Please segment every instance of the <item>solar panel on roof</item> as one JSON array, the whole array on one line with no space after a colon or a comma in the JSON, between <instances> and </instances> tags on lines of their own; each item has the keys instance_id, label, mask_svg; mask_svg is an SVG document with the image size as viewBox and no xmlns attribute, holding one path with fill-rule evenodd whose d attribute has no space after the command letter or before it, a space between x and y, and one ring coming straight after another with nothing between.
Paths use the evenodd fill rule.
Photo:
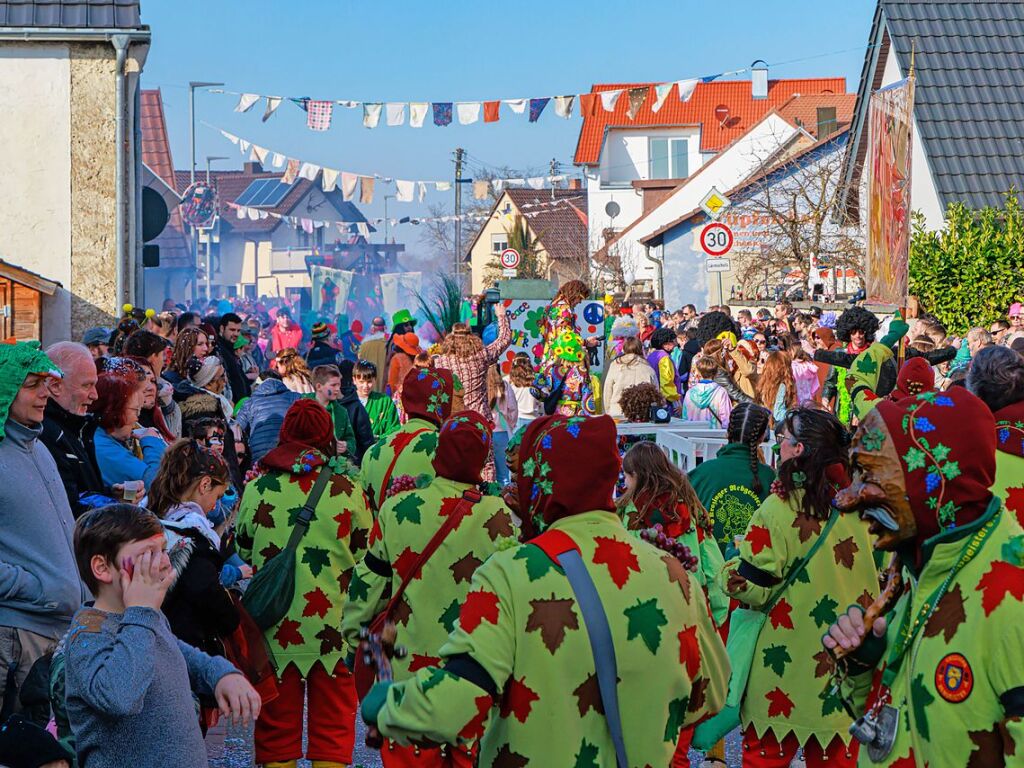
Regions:
<instances>
[{"instance_id":1,"label":"solar panel on roof","mask_svg":"<svg viewBox=\"0 0 1024 768\"><path fill-rule=\"evenodd\" d=\"M235 201L237 205L245 205L257 207L273 207L279 205L291 188L290 185L283 184L277 178L268 178L266 179L258 179L252 182Z\"/></svg>"}]
</instances>

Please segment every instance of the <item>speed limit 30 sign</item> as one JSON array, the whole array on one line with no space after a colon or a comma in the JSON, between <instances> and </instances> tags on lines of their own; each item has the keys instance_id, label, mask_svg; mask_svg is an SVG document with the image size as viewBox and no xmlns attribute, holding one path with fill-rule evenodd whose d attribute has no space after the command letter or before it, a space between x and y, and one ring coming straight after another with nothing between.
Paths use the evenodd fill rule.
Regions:
<instances>
[{"instance_id":1,"label":"speed limit 30 sign","mask_svg":"<svg viewBox=\"0 0 1024 768\"><path fill-rule=\"evenodd\" d=\"M701 231L700 240L702 249L710 256L723 256L731 250L734 241L733 234L730 228L724 224L716 222L708 225Z\"/></svg>"},{"instance_id":2,"label":"speed limit 30 sign","mask_svg":"<svg viewBox=\"0 0 1024 768\"><path fill-rule=\"evenodd\" d=\"M499 256L499 261L502 267L507 270L513 270L517 269L520 263L520 255L518 251L512 248L507 248L502 250Z\"/></svg>"}]
</instances>

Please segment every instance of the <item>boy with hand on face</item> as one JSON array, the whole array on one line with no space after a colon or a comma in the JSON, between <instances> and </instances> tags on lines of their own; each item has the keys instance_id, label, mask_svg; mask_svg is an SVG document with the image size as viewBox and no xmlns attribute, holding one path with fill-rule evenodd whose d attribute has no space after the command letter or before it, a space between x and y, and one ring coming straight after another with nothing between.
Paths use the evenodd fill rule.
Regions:
<instances>
[{"instance_id":1,"label":"boy with hand on face","mask_svg":"<svg viewBox=\"0 0 1024 768\"><path fill-rule=\"evenodd\" d=\"M102 768L120 766L206 766L207 756L190 688L215 696L223 716L247 724L259 715L261 698L241 673L225 659L209 656L176 639L160 609L175 576L166 553L163 530L155 515L130 504L114 504L94 510L79 518L74 537L75 554L82 579L96 597L94 605L77 611L66 639L65 692L68 718L76 740L80 768Z\"/></svg>"}]
</instances>

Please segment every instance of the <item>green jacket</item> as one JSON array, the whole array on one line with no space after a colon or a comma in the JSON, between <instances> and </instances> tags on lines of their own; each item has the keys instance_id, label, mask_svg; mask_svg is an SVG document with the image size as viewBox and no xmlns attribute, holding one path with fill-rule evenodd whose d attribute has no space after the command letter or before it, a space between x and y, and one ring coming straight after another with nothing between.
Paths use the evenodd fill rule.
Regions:
<instances>
[{"instance_id":1,"label":"green jacket","mask_svg":"<svg viewBox=\"0 0 1024 768\"><path fill-rule=\"evenodd\" d=\"M409 656L393 661L394 680L402 680L424 667L440 663L437 652L453 629L469 589L473 573L498 548L515 544L517 532L508 509L500 498L484 496L448 536L422 569L421 574L410 581L394 614L398 628L398 642L408 650ZM358 644L359 631L379 614L399 587L412 559L423 550L470 485L436 477L426 488L401 493L385 500L370 536L369 550L356 569L349 587L348 602L342 624L343 635L353 648Z\"/></svg>"},{"instance_id":2,"label":"green jacket","mask_svg":"<svg viewBox=\"0 0 1024 768\"><path fill-rule=\"evenodd\" d=\"M327 673L333 673L336 664L346 655L340 627L344 611L348 583L356 563L366 549L372 518L363 492L356 479L345 474L334 473L317 506L309 528L297 547L294 597L287 615L281 622L265 631L266 640L281 672L291 662L305 678L316 662L321 661ZM303 475L271 470L247 484L242 497L236 527L238 555L257 569L285 547L296 515L307 500L317 473L316 469Z\"/></svg>"},{"instance_id":3,"label":"green jacket","mask_svg":"<svg viewBox=\"0 0 1024 768\"><path fill-rule=\"evenodd\" d=\"M445 667L428 667L390 688L377 722L383 735L404 742L421 738L440 743L463 743L481 737L478 766L607 766L615 764L614 749L602 710L593 657L584 622L566 577L536 545L525 544L495 553L476 571L454 630L440 651ZM673 557L632 536L613 512L593 511L557 520L550 529L566 532L579 547L607 615L617 660L623 730L631 765L669 765L681 729L720 709L724 700L729 665L700 587Z\"/></svg>"},{"instance_id":4,"label":"green jacket","mask_svg":"<svg viewBox=\"0 0 1024 768\"><path fill-rule=\"evenodd\" d=\"M875 643L876 659L886 661L908 611L915 617L948 576L977 531L994 518L997 522L974 556L953 579L929 616L905 655L891 688L892 704L900 710L900 720L895 746L883 764L872 763L862 748L858 764L865 766L988 766L1021 765L1024 760L1024 670L1021 660L1024 638L1024 529L996 498L986 514L973 524L939 534L923 544L927 560L920 575L909 579L909 589L889 617L885 648Z\"/></svg>"},{"instance_id":5,"label":"green jacket","mask_svg":"<svg viewBox=\"0 0 1024 768\"><path fill-rule=\"evenodd\" d=\"M350 457L356 457L356 437L347 410L339 399L329 402L326 409L331 416L336 440L345 442L347 446L346 455ZM301 397L308 399L315 399L315 394L309 393Z\"/></svg>"},{"instance_id":6,"label":"green jacket","mask_svg":"<svg viewBox=\"0 0 1024 768\"><path fill-rule=\"evenodd\" d=\"M388 437L381 439L365 453L361 465L360 478L373 511L377 511L387 496L387 489L382 487L389 468L393 468L388 481L407 474L417 479L424 475L429 482L435 475L432 463L437 446L438 432L436 425L423 419L413 418Z\"/></svg>"},{"instance_id":7,"label":"green jacket","mask_svg":"<svg viewBox=\"0 0 1024 768\"><path fill-rule=\"evenodd\" d=\"M369 417L374 436L378 440L389 436L397 431L401 426L397 409L392 399L384 394L376 392L371 392L367 400L363 405Z\"/></svg>"},{"instance_id":8,"label":"green jacket","mask_svg":"<svg viewBox=\"0 0 1024 768\"><path fill-rule=\"evenodd\" d=\"M792 732L802 746L813 736L824 749L837 736L849 744L849 719L838 696L830 695L831 658L821 645L821 638L839 615L855 602L867 608L880 591L867 527L854 515L840 515L823 543L805 569L774 606L758 638L746 692L740 709L743 726L753 725L759 738L770 729L780 742ZM720 584L733 597L755 609L767 603L798 559L806 556L826 523L797 512L802 492L795 492L788 502L773 494L754 513L739 548L739 556L725 563ZM750 574L741 589L729 590L728 576L738 568L741 575ZM758 587L754 579L775 585Z\"/></svg>"},{"instance_id":9,"label":"green jacket","mask_svg":"<svg viewBox=\"0 0 1024 768\"><path fill-rule=\"evenodd\" d=\"M714 537L726 558L736 554L735 538L743 535L754 512L770 493L770 487L775 478L775 472L768 466L759 462L757 466L757 475L761 483L761 492L755 492L752 487L752 475L749 448L743 443L731 443L719 449L715 459L702 462L689 473L689 479L698 497L708 512L714 527Z\"/></svg>"}]
</instances>

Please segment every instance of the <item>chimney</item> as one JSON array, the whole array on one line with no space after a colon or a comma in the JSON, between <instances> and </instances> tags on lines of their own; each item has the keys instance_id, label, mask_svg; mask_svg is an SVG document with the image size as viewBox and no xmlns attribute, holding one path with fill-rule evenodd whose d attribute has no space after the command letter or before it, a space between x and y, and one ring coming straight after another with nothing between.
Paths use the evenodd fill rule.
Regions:
<instances>
[{"instance_id":1,"label":"chimney","mask_svg":"<svg viewBox=\"0 0 1024 768\"><path fill-rule=\"evenodd\" d=\"M250 174L258 174L263 172L263 169L261 165L258 161L248 161L243 164L243 172Z\"/></svg>"},{"instance_id":2,"label":"chimney","mask_svg":"<svg viewBox=\"0 0 1024 768\"><path fill-rule=\"evenodd\" d=\"M838 125L835 107L817 107L817 132L816 137L819 141L826 138L834 133L838 130Z\"/></svg>"}]
</instances>

